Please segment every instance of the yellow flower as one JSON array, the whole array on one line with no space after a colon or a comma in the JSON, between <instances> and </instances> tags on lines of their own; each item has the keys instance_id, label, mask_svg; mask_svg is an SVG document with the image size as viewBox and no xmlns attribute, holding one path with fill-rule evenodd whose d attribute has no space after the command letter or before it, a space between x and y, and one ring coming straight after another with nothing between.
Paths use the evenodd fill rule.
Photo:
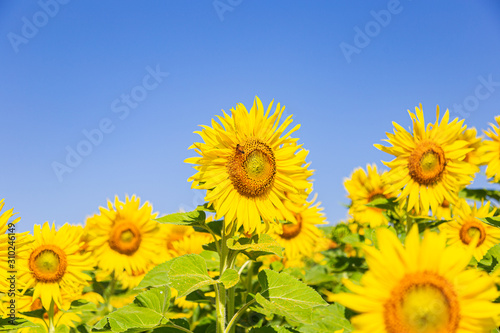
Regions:
<instances>
[{"instance_id":1,"label":"yellow flower","mask_svg":"<svg viewBox=\"0 0 500 333\"><path fill-rule=\"evenodd\" d=\"M133 196L129 199L128 195L124 203L120 201L116 196L114 205L108 200L108 210L100 206L100 213L87 219L85 228L87 232L88 250L93 252L99 267L105 271L119 273L124 270L131 275L135 272L146 271L151 264L165 262L158 254L161 241L159 234L159 224L153 220L158 215L152 213L152 206L147 202L140 208L140 199Z\"/></svg>"},{"instance_id":2,"label":"yellow flower","mask_svg":"<svg viewBox=\"0 0 500 333\"><path fill-rule=\"evenodd\" d=\"M354 293L341 293L333 297L334 300L361 314L350 319L357 332L402 333L400 332L421 333L489 332L496 326L500 310L500 304L492 303L499 295L492 277L482 271L474 269L465 270L472 256L471 250L467 251L456 247L446 247L446 236L426 230L424 234L424 239L420 240L417 227L413 227L406 238L406 244L404 248L395 234L384 228L378 228L377 234L380 250L368 246L364 247L369 271L362 277L360 285L346 279L343 283Z\"/></svg>"},{"instance_id":3,"label":"yellow flower","mask_svg":"<svg viewBox=\"0 0 500 333\"><path fill-rule=\"evenodd\" d=\"M221 124L212 119L212 127L204 126L202 132L197 132L205 143L195 143L192 147L201 157L188 158L185 162L195 164L196 174L187 180L193 182L192 187L207 190L206 199L217 211L216 219L225 218L226 230L231 230L236 223L236 229L242 226L247 233L260 233L268 230L269 226L280 220L287 220L295 222L283 205L281 200L285 199L285 193L299 193L312 186L306 179L313 173L307 170L305 160L308 152L296 144L297 140L289 136L301 126L297 125L284 135L285 128L292 123L291 115L280 125L280 120L284 110L278 103L275 113L271 114L272 102L265 113L261 101L256 97L249 113L242 103L231 110L231 117L223 111L223 116L218 118ZM265 224L261 224L261 217Z\"/></svg>"},{"instance_id":4,"label":"yellow flower","mask_svg":"<svg viewBox=\"0 0 500 333\"><path fill-rule=\"evenodd\" d=\"M453 216L452 211L452 205L445 199L444 199L437 208L434 214L436 218L440 219L451 220L452 216Z\"/></svg>"},{"instance_id":5,"label":"yellow flower","mask_svg":"<svg viewBox=\"0 0 500 333\"><path fill-rule=\"evenodd\" d=\"M494 182L500 182L500 115L495 117L495 119L499 127L491 123L490 125L493 129L483 132L492 140L485 140L482 147L480 149L479 153L483 158L483 162L487 164L486 175L488 178L492 178Z\"/></svg>"},{"instance_id":6,"label":"yellow flower","mask_svg":"<svg viewBox=\"0 0 500 333\"><path fill-rule=\"evenodd\" d=\"M53 223L52 229L47 221L42 228L39 224L34 226L34 236L29 236L33 241L29 246L28 257L23 259L20 263L21 268L18 277L25 286L24 290L34 287L33 299L40 298L44 308L49 309L52 300L58 308L65 308L63 304L62 293L67 294L68 298L79 296L90 277L83 272L93 270L94 263L90 253L82 254L80 250L81 229L65 224L57 231Z\"/></svg>"},{"instance_id":7,"label":"yellow flower","mask_svg":"<svg viewBox=\"0 0 500 333\"><path fill-rule=\"evenodd\" d=\"M480 153L480 148L484 145L484 141L482 137L477 137L477 132L475 128L466 129L459 137L459 140L464 140L469 142L469 148L474 148L465 155L464 161L470 163L477 167L475 172L479 172L479 166L484 164L483 157Z\"/></svg>"},{"instance_id":8,"label":"yellow flower","mask_svg":"<svg viewBox=\"0 0 500 333\"><path fill-rule=\"evenodd\" d=\"M440 228L447 236L449 245L467 248L472 241L474 237L478 238L477 244L474 252L474 256L477 261L481 260L489 249L500 242L500 229L489 225L479 220L478 218L492 217L496 211L494 207L490 212L490 201L478 208L475 202L473 207L469 206L466 201L462 199L458 208L457 206L454 220L450 222L441 224Z\"/></svg>"},{"instance_id":9,"label":"yellow flower","mask_svg":"<svg viewBox=\"0 0 500 333\"><path fill-rule=\"evenodd\" d=\"M389 198L385 193L389 186L383 183L382 178L382 174L378 174L376 165L367 165L367 173L361 168L356 169L352 174L350 179L344 179L344 186L348 192L348 198L350 198L352 202L348 213L358 222L362 224L368 225L372 228L382 225L387 225L389 221L385 216L382 209L365 206L376 198Z\"/></svg>"},{"instance_id":10,"label":"yellow flower","mask_svg":"<svg viewBox=\"0 0 500 333\"><path fill-rule=\"evenodd\" d=\"M459 122L457 118L450 122L448 109L445 113L440 123L439 120L439 106L437 110L436 124L425 124L424 117L421 104L420 108L416 108L416 114L409 112L413 122L413 130L411 134L395 122L395 134L387 133L388 141L393 147L386 147L375 143L376 148L397 157L392 161L383 163L391 169L383 180L390 186L384 194L395 196L400 203L409 212L414 208L416 214L428 214L430 208L434 214L438 206L445 199L454 204L458 198L457 194L460 188L468 184L472 181L477 166L464 161L465 155L473 150L465 140L459 140L459 136L464 132L463 120Z\"/></svg>"},{"instance_id":11,"label":"yellow flower","mask_svg":"<svg viewBox=\"0 0 500 333\"><path fill-rule=\"evenodd\" d=\"M311 257L319 240L323 237L322 232L315 226L327 223L320 207L321 202L314 204L317 194L311 201L299 206L295 205L286 205L295 217L296 223L280 224L271 235L281 245L285 248L285 256L288 262L292 262L296 259L300 259L303 257Z\"/></svg>"}]
</instances>

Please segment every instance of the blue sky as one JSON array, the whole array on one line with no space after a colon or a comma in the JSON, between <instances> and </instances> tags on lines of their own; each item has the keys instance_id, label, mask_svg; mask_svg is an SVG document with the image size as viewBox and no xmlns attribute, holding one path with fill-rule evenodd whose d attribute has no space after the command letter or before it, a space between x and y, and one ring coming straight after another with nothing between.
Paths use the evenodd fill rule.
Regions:
<instances>
[{"instance_id":1,"label":"blue sky","mask_svg":"<svg viewBox=\"0 0 500 333\"><path fill-rule=\"evenodd\" d=\"M287 110L302 127L295 134L310 152L308 160L315 171L314 186L331 224L346 218L347 210L342 205L348 202L342 182L356 167L393 158L373 147L393 131L392 120L407 128L411 123L407 111L422 103L427 120L434 120L436 104L465 119L469 127L486 129L500 111L500 6L496 0L443 2L419 1L319 1L311 2L227 0L213 1L95 1L42 0L0 2L0 138L2 145L2 162L0 166L0 197L22 217L17 231L32 230L32 226L47 221L57 223L82 223L110 198L135 194L150 202L161 215L191 208L203 202L203 193L191 189L187 179L195 171L183 160L195 154L187 148L200 137L193 133L199 124L209 124L213 117L241 102L250 108L255 95L266 105L273 99L285 105ZM85 156L78 158L66 156L79 149ZM484 177L479 176L478 186L485 184ZM67 165L57 173L54 166Z\"/></svg>"}]
</instances>

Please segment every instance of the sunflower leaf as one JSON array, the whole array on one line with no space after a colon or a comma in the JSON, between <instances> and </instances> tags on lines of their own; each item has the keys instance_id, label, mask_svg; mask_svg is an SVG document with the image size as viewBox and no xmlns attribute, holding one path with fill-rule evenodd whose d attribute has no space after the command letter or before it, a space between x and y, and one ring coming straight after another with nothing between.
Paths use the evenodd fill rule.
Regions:
<instances>
[{"instance_id":1,"label":"sunflower leaf","mask_svg":"<svg viewBox=\"0 0 500 333\"><path fill-rule=\"evenodd\" d=\"M179 293L178 297L182 297L204 286L215 284L218 282L214 280L208 275L206 262L203 257L197 254L189 254L170 260L171 264L167 273L170 281L170 285L176 289Z\"/></svg>"},{"instance_id":2,"label":"sunflower leaf","mask_svg":"<svg viewBox=\"0 0 500 333\"><path fill-rule=\"evenodd\" d=\"M300 332L289 327L284 327L280 326L274 327L269 326L265 326L265 327L252 328L249 333L297 333Z\"/></svg>"},{"instance_id":3,"label":"sunflower leaf","mask_svg":"<svg viewBox=\"0 0 500 333\"><path fill-rule=\"evenodd\" d=\"M31 328L30 332L31 331L42 332L40 333L46 332L46 327L42 324L35 324L23 318L16 317L14 321L10 318L0 318L0 332L3 331L9 331L14 330L16 331L23 328Z\"/></svg>"},{"instance_id":4,"label":"sunflower leaf","mask_svg":"<svg viewBox=\"0 0 500 333\"><path fill-rule=\"evenodd\" d=\"M239 276L238 272L234 269L226 269L222 275L219 280L223 284L226 289L228 289L232 287L237 284L239 280Z\"/></svg>"},{"instance_id":5,"label":"sunflower leaf","mask_svg":"<svg viewBox=\"0 0 500 333\"><path fill-rule=\"evenodd\" d=\"M167 223L168 224L191 226L199 225L205 223L206 215L203 210L196 210L191 212L177 213L170 214L156 219L156 221L163 224Z\"/></svg>"},{"instance_id":6,"label":"sunflower leaf","mask_svg":"<svg viewBox=\"0 0 500 333\"><path fill-rule=\"evenodd\" d=\"M124 332L133 329L140 329L142 332L145 329L151 329L155 327L169 323L169 320L163 315L167 312L170 301L170 287L162 287L148 290L137 295L133 303L120 308L109 314L101 320L93 327L93 331L98 331Z\"/></svg>"},{"instance_id":7,"label":"sunflower leaf","mask_svg":"<svg viewBox=\"0 0 500 333\"><path fill-rule=\"evenodd\" d=\"M492 216L494 217L477 218L480 220L484 222L489 225L499 228L500 228L500 216Z\"/></svg>"},{"instance_id":8,"label":"sunflower leaf","mask_svg":"<svg viewBox=\"0 0 500 333\"><path fill-rule=\"evenodd\" d=\"M170 285L170 279L168 275L168 272L172 263L172 259L157 266L152 269L145 275L143 279L135 289L141 289L149 287L158 287L163 286Z\"/></svg>"},{"instance_id":9,"label":"sunflower leaf","mask_svg":"<svg viewBox=\"0 0 500 333\"><path fill-rule=\"evenodd\" d=\"M314 319L312 324L304 325L299 328L301 333L328 333L343 329L343 333L349 333L353 331L353 328L350 322L346 318L344 313L346 308L341 305L336 303L337 304L330 304L329 306L316 308L313 315L313 319Z\"/></svg>"},{"instance_id":10,"label":"sunflower leaf","mask_svg":"<svg viewBox=\"0 0 500 333\"><path fill-rule=\"evenodd\" d=\"M397 204L394 198L385 198L381 197L373 200L366 204L365 205L365 206L374 208L385 209L393 209Z\"/></svg>"},{"instance_id":11,"label":"sunflower leaf","mask_svg":"<svg viewBox=\"0 0 500 333\"><path fill-rule=\"evenodd\" d=\"M479 201L493 199L499 202L500 202L500 191L484 189L473 189L463 188L459 193L459 197L464 198L466 198Z\"/></svg>"},{"instance_id":12,"label":"sunflower leaf","mask_svg":"<svg viewBox=\"0 0 500 333\"><path fill-rule=\"evenodd\" d=\"M284 317L289 320L304 324L313 322L313 309L319 306L326 306L327 304L319 294L313 289L302 282L286 273L280 273L270 270L263 270L258 275L258 279L262 289L261 293L257 293L255 298L258 304L262 306L266 312L270 312Z\"/></svg>"},{"instance_id":13,"label":"sunflower leaf","mask_svg":"<svg viewBox=\"0 0 500 333\"><path fill-rule=\"evenodd\" d=\"M260 256L264 255L273 254L277 255L281 257L283 247L270 236L266 234L262 234L260 235L255 235L251 238L243 237L237 240L233 239L228 239L226 243L229 249L236 251L240 251L247 255L250 259L254 260Z\"/></svg>"}]
</instances>

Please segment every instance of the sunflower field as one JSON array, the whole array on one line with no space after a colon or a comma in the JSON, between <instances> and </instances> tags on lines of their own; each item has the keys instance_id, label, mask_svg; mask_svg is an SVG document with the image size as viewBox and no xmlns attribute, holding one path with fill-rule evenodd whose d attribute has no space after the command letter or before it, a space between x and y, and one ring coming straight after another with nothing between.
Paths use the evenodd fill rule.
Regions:
<instances>
[{"instance_id":1,"label":"sunflower field","mask_svg":"<svg viewBox=\"0 0 500 333\"><path fill-rule=\"evenodd\" d=\"M351 332L410 333L499 332L500 316L500 115L480 132L437 108L435 122L426 122L422 105L408 112L413 124L409 130L393 122L394 133L386 133L385 144L374 144L375 148L388 154L384 167L371 164L355 169L344 182L348 205L348 220L328 222L314 191L307 146L295 136L301 125L292 126L292 115L283 120L284 106L271 102L266 108L257 96L249 110L242 104L213 118L210 125L201 125L200 140L191 146L193 156L184 161L195 169L188 181L191 187L203 191L206 203L189 212L180 212L159 216L150 203L135 196L117 196L79 226L66 224L58 228L53 224L35 225L32 232L16 233L16 225L21 219L12 208L4 207L5 198L0 200L0 330L8 332L41 332L270 333L347 333ZM469 188L476 174L484 172L492 184L491 189Z\"/></svg>"}]
</instances>

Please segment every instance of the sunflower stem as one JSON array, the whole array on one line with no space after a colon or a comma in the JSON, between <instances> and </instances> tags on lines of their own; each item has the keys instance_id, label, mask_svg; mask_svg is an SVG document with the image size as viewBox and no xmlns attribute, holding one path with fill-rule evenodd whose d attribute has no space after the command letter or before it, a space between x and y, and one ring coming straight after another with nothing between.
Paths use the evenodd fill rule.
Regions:
<instances>
[{"instance_id":1,"label":"sunflower stem","mask_svg":"<svg viewBox=\"0 0 500 333\"><path fill-rule=\"evenodd\" d=\"M216 292L216 333L224 333L225 329L226 319L226 292L225 288L223 284L219 284L215 286ZM226 243L225 224L224 222L223 225L221 236L220 253L219 251L220 259L220 275L221 277L226 268L226 262L228 255L229 250Z\"/></svg>"},{"instance_id":2,"label":"sunflower stem","mask_svg":"<svg viewBox=\"0 0 500 333\"><path fill-rule=\"evenodd\" d=\"M49 333L53 333L55 332L54 317L54 312L55 314L54 307L54 300L52 299L50 304L48 312L49 322Z\"/></svg>"}]
</instances>

